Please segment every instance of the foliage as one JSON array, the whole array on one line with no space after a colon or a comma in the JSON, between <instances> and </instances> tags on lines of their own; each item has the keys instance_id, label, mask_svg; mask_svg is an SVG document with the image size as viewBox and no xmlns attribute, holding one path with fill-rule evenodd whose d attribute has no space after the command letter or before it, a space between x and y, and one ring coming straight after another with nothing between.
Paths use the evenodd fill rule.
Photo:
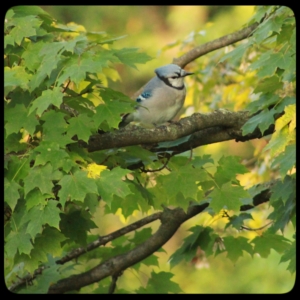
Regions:
<instances>
[{"instance_id":1,"label":"foliage","mask_svg":"<svg viewBox=\"0 0 300 300\"><path fill-rule=\"evenodd\" d=\"M236 234L247 219L254 219L252 210L248 213L240 212L240 206L251 204L254 196L259 193L256 181L248 186L242 185L238 177L250 172L236 156L223 156L216 161L207 155L190 158L185 154L173 156L168 163L168 167L157 170L166 162L164 158L139 146L110 149L89 153L85 146L92 134L116 130L120 121L120 114L134 110L134 103L125 95L108 87L108 82L117 78L116 66L121 63L133 68L150 60L149 56L133 48L115 48L114 44L122 37L110 35L104 32L88 32L81 26L59 24L41 8L33 6L15 6L6 13L4 42L5 50L5 116L5 273L7 287L42 266L46 268L29 287L23 286L18 290L23 293L46 293L51 285L60 279L88 270L106 259L133 249L152 235L151 229L144 229L129 239L120 237L105 247L98 248L68 265L59 265L54 263L73 249L86 246L97 238L90 232L97 227L95 217L99 204L107 215L111 213L127 218L139 211L144 213L154 210L161 210L161 206L180 207L187 211L190 205L208 204L207 212L214 218L224 217L229 220L221 236L212 225L191 227L191 233L171 258L171 267L182 261L193 261L200 249L208 256L226 252L229 259L235 263L246 252L252 256L257 253L266 259L272 249L283 255L280 262L289 262L288 270L295 273L295 241L281 236L290 222L295 226L295 19L288 7L259 6L250 22L261 22L251 36L226 54L221 50L209 61L198 63L197 68L203 70L196 75L191 89L195 100L201 91L205 95L230 95L238 98L235 108L246 108L255 115L243 126L243 134L251 133L257 126L262 133L275 123L275 131L262 154L268 156L270 177L278 179L271 189L270 205L273 210L267 218L274 222L268 230L253 238ZM159 265L154 253L132 267L139 270L144 263L151 271L147 284L136 289L135 293L179 293L183 290L172 278L173 272L155 272L152 268ZM229 72L228 78L223 79L212 74L216 61ZM204 102L212 102L211 107L226 106L219 98L208 98ZM109 284L104 279L92 292L105 292ZM250 103L239 97L242 93L252 99ZM132 167L142 161L144 170ZM239 81L230 85L225 80ZM127 292L118 288L116 292Z\"/></svg>"}]
</instances>

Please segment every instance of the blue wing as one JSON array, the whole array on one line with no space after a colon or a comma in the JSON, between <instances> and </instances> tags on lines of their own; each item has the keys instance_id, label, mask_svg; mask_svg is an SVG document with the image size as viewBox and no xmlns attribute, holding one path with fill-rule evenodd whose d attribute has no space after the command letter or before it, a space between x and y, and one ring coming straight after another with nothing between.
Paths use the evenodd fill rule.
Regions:
<instances>
[{"instance_id":1,"label":"blue wing","mask_svg":"<svg viewBox=\"0 0 300 300\"><path fill-rule=\"evenodd\" d=\"M137 97L136 102L140 103L142 101L147 99L151 97L152 95L149 91L145 91Z\"/></svg>"}]
</instances>

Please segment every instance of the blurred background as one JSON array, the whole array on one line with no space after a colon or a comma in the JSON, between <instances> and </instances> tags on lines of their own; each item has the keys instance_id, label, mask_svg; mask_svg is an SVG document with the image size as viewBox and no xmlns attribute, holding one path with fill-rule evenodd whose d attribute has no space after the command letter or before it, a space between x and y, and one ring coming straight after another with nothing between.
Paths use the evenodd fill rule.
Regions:
<instances>
[{"instance_id":1,"label":"blurred background","mask_svg":"<svg viewBox=\"0 0 300 300\"><path fill-rule=\"evenodd\" d=\"M126 37L114 43L114 47L119 48L131 47L137 48L154 58L145 65L138 65L138 71L129 67L120 65L118 70L121 76L122 84L118 84L119 90L129 95L133 93L154 75L154 69L160 66L171 63L173 58L176 58L194 46L202 44L224 35L240 29L242 25L248 21L254 10L254 6L40 6L45 10L59 22L64 23L74 22L84 26L87 31L104 31L115 36L121 36L126 35ZM168 46L178 44L177 47L168 48Z\"/></svg>"},{"instance_id":2,"label":"blurred background","mask_svg":"<svg viewBox=\"0 0 300 300\"><path fill-rule=\"evenodd\" d=\"M114 36L127 36L113 43L115 48L137 48L151 56L153 60L144 65L138 65L138 70L120 64L116 66L119 74L116 79L108 82L110 87L130 96L154 76L154 68L171 63L173 59L180 56L194 47L241 29L249 20L254 11L254 6L40 6L60 23L74 22L85 27L86 31L104 31ZM287 263L279 264L280 255L272 249L270 256L266 259L246 254L234 264L227 258L225 253L216 257L206 257L200 253L194 261L182 263L174 268L175 276L171 279L178 283L184 293L284 293L289 291L295 283L295 276L286 271ZM220 107L235 110L243 109L252 93L251 84L252 76L240 69L240 75L234 75L217 62L228 49L224 49L204 56L186 66L186 69L196 73L194 78L186 78L188 90L185 107L180 117L192 114L194 111L208 112ZM261 139L242 143L231 141L205 146L194 150L194 155L210 154L216 162L223 155L239 155L253 171L240 177L241 184L245 186L270 180L272 175L268 171L269 163L267 155L261 155L261 151L268 139ZM188 235L187 229L195 225L205 225L213 221L208 214L202 214L186 222L165 246L166 253L160 252L155 254L159 257L160 268L154 267L155 272L170 270L168 258L181 244L184 237ZM94 221L100 228L91 232L95 234L106 234L140 218L140 213L125 220L121 215L103 215L103 207L99 207L97 217ZM125 271L123 276L118 279L118 287L130 291L146 285L150 270L142 265L139 273L132 268ZM267 223L267 217L270 212L270 207L266 204L256 208L255 219L244 224L250 227L260 227ZM225 219L220 219L213 222L216 231L222 236L224 229ZM236 236L241 235L253 238L263 232L236 232ZM288 227L284 235L290 239L290 231ZM85 287L82 292L92 291L92 287Z\"/></svg>"}]
</instances>

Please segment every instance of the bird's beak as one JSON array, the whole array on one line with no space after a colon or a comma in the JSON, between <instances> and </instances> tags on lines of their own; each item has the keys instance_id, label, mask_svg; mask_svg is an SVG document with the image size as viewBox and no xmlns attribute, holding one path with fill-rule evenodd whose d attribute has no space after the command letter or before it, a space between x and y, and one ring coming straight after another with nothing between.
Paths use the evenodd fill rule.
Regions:
<instances>
[{"instance_id":1,"label":"bird's beak","mask_svg":"<svg viewBox=\"0 0 300 300\"><path fill-rule=\"evenodd\" d=\"M194 74L193 72L186 72L185 70L185 75L184 73L183 77Z\"/></svg>"}]
</instances>

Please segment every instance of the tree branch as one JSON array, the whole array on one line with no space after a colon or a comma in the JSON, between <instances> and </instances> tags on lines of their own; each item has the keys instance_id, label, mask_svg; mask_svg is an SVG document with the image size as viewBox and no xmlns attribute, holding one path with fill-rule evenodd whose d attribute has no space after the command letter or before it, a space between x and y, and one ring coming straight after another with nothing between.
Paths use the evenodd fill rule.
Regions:
<instances>
[{"instance_id":1,"label":"tree branch","mask_svg":"<svg viewBox=\"0 0 300 300\"><path fill-rule=\"evenodd\" d=\"M178 58L173 59L173 63L179 65L182 69L189 63L202 56L213 51L235 43L251 36L253 32L259 24L257 22L243 29L238 31L231 34L226 35L222 37L199 46L194 48Z\"/></svg>"},{"instance_id":2,"label":"tree branch","mask_svg":"<svg viewBox=\"0 0 300 300\"><path fill-rule=\"evenodd\" d=\"M153 214L135 222L116 231L105 236L100 237L96 240L87 245L87 247L82 247L75 249L57 261L55 262L58 264L63 264L75 258L77 258L83 254L88 252L117 238L139 228L156 220L160 218L162 212L158 212L154 214Z\"/></svg>"},{"instance_id":3,"label":"tree branch","mask_svg":"<svg viewBox=\"0 0 300 300\"><path fill-rule=\"evenodd\" d=\"M51 285L48 291L50 294L63 293L73 290L77 290L85 286L99 281L111 275L115 279L120 275L122 271L131 266L144 259L156 251L166 243L175 233L182 223L200 213L210 204L206 203L201 205L192 205L189 207L187 212L180 208L171 209L165 208L160 216L161 224L156 233L147 240L128 252L111 258L101 263L87 272L66 278L59 281L55 284ZM253 205L245 206L241 206L241 211L250 209L264 202L268 201L271 194L270 187L276 182L272 181L263 185L266 188L253 198ZM112 283L111 291L115 287Z\"/></svg>"},{"instance_id":4,"label":"tree branch","mask_svg":"<svg viewBox=\"0 0 300 300\"><path fill-rule=\"evenodd\" d=\"M183 118L177 122L166 126L165 125L149 129L129 125L123 129L105 133L92 135L89 140L87 147L90 152L114 148L118 148L127 146L143 144L144 147L154 152L163 151L164 148L159 148L156 143L168 141L173 141L177 139L191 135L189 139L181 144L173 147L168 147L168 151L173 150L179 152L185 151L199 146L233 139L239 141L243 141L263 137L258 129L251 134L243 137L241 128L251 116L247 111L234 112L219 109L207 114L196 113L189 117ZM271 126L263 135L272 133L274 129Z\"/></svg>"}]
</instances>

